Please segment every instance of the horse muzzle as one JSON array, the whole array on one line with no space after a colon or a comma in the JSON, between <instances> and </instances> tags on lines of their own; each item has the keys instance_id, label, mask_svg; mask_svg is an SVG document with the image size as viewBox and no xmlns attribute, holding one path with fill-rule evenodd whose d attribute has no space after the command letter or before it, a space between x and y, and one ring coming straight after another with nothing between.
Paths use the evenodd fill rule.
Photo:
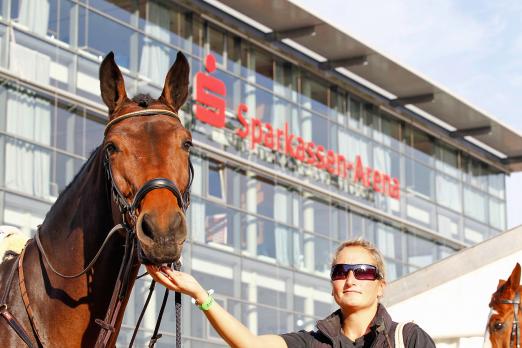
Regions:
<instances>
[{"instance_id":1,"label":"horse muzzle","mask_svg":"<svg viewBox=\"0 0 522 348\"><path fill-rule=\"evenodd\" d=\"M138 241L138 259L140 263L158 265L166 263L170 263L178 261L181 256L183 245L187 236L187 227L185 214L181 210L167 216L161 216L152 213L142 212L138 217L136 224L136 233Z\"/></svg>"}]
</instances>

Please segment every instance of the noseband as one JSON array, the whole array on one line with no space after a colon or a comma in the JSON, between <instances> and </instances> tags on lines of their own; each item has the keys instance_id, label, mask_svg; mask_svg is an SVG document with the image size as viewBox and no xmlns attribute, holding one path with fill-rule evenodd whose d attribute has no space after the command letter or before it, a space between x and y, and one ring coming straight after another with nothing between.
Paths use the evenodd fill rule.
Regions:
<instances>
[{"instance_id":1,"label":"noseband","mask_svg":"<svg viewBox=\"0 0 522 348\"><path fill-rule=\"evenodd\" d=\"M190 190L194 174L194 170L189 156L189 181L183 195L174 182L166 178L155 178L148 181L138 190L134 197L133 201L130 205L127 200L119 189L115 183L112 172L111 163L109 157L109 151L105 149L104 165L109 181L111 184L113 197L117 204L123 217L129 212L135 223L136 220L136 213L141 202L148 192L157 189L165 188L172 192L176 198L181 209L185 212L190 203ZM171 111L160 109L149 109L129 113L118 117L109 122L105 129L104 135L106 136L110 128L115 124L129 118L139 116L148 116L165 115L177 119L181 122L179 116L175 113Z\"/></svg>"}]
</instances>

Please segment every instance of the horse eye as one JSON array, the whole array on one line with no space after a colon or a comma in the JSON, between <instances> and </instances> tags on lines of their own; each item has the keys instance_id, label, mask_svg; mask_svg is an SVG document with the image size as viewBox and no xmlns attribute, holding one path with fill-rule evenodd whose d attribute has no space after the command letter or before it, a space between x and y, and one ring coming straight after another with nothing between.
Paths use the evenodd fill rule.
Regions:
<instances>
[{"instance_id":1,"label":"horse eye","mask_svg":"<svg viewBox=\"0 0 522 348\"><path fill-rule=\"evenodd\" d=\"M183 145L183 146L185 150L189 150L193 145L191 141L185 141Z\"/></svg>"},{"instance_id":2,"label":"horse eye","mask_svg":"<svg viewBox=\"0 0 522 348\"><path fill-rule=\"evenodd\" d=\"M108 143L106 146L106 149L110 154L116 152L118 150L116 146L112 143Z\"/></svg>"},{"instance_id":3,"label":"horse eye","mask_svg":"<svg viewBox=\"0 0 522 348\"><path fill-rule=\"evenodd\" d=\"M499 321L498 321L494 323L493 328L495 331L499 331L503 329L504 325L504 323Z\"/></svg>"}]
</instances>

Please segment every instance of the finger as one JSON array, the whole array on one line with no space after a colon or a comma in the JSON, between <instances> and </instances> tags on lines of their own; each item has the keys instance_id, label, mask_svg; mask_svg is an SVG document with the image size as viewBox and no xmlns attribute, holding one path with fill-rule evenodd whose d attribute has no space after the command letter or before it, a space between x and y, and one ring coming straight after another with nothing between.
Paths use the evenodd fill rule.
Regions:
<instances>
[{"instance_id":1,"label":"finger","mask_svg":"<svg viewBox=\"0 0 522 348\"><path fill-rule=\"evenodd\" d=\"M181 272L175 271L169 268L163 268L162 271L164 273L168 276L172 278L173 280L177 275L181 274Z\"/></svg>"}]
</instances>

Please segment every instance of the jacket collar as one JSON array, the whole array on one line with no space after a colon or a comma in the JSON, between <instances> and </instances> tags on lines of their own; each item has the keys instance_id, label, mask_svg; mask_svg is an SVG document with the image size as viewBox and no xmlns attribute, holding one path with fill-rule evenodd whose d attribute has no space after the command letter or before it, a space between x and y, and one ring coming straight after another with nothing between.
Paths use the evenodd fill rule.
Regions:
<instances>
[{"instance_id":1,"label":"jacket collar","mask_svg":"<svg viewBox=\"0 0 522 348\"><path fill-rule=\"evenodd\" d=\"M343 333L341 333L343 316L340 308L334 312L324 319L317 322L317 326L318 330L331 339L334 340ZM378 304L377 312L375 316L370 324L370 329L377 332L378 334L389 330L392 324L392 320L390 316L382 304Z\"/></svg>"}]
</instances>

